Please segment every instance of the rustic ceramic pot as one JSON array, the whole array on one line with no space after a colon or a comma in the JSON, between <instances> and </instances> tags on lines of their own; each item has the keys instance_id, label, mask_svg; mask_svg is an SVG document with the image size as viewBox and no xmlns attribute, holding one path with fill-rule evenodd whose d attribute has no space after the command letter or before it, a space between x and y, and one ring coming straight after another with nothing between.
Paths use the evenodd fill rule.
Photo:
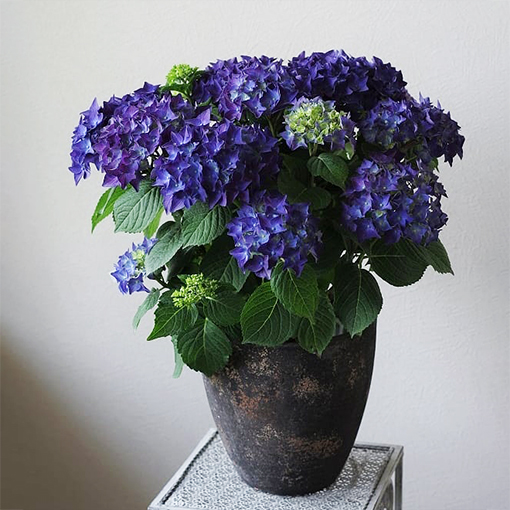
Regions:
<instances>
[{"instance_id":1,"label":"rustic ceramic pot","mask_svg":"<svg viewBox=\"0 0 510 510\"><path fill-rule=\"evenodd\" d=\"M374 323L360 336L352 338L346 334L336 336L320 357L306 352L292 341L275 348L235 343L232 356L226 368L211 377L203 377L212 413L225 448L242 479L250 485L266 492L284 495L297 495L315 492L332 484L340 473L348 457L358 431L368 396L374 361L376 328Z\"/></svg>"}]
</instances>

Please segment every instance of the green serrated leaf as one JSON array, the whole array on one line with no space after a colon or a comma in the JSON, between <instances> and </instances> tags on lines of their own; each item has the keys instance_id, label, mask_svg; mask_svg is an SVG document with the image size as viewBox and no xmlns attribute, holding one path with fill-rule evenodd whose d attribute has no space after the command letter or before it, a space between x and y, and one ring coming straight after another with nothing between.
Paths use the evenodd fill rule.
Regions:
<instances>
[{"instance_id":1,"label":"green serrated leaf","mask_svg":"<svg viewBox=\"0 0 510 510\"><path fill-rule=\"evenodd\" d=\"M308 169L313 176L318 176L330 183L344 189L346 180L348 176L349 171L347 162L340 156L330 153L323 153L318 156L310 158L308 162Z\"/></svg>"},{"instance_id":2,"label":"green serrated leaf","mask_svg":"<svg viewBox=\"0 0 510 510\"><path fill-rule=\"evenodd\" d=\"M160 209L161 203L161 197L158 189L153 187L149 181L141 181L138 192L132 187L127 189L115 202L113 212L115 227L115 232L120 232L135 233L142 232L154 219Z\"/></svg>"},{"instance_id":3,"label":"green serrated leaf","mask_svg":"<svg viewBox=\"0 0 510 510\"><path fill-rule=\"evenodd\" d=\"M162 206L159 211L156 214L154 218L149 225L145 228L144 232L144 236L149 239L153 237L158 229L164 209Z\"/></svg>"},{"instance_id":4,"label":"green serrated leaf","mask_svg":"<svg viewBox=\"0 0 510 510\"><path fill-rule=\"evenodd\" d=\"M104 192L100 198L91 219L92 227L92 232L101 221L109 216L113 211L114 205L117 200L126 190L119 187L114 187L116 188L111 188Z\"/></svg>"},{"instance_id":5,"label":"green serrated leaf","mask_svg":"<svg viewBox=\"0 0 510 510\"><path fill-rule=\"evenodd\" d=\"M242 337L242 332L240 324L235 324L231 326L226 326L222 327L222 329L230 340L233 341L237 341L241 339Z\"/></svg>"},{"instance_id":6,"label":"green serrated leaf","mask_svg":"<svg viewBox=\"0 0 510 510\"><path fill-rule=\"evenodd\" d=\"M182 246L182 239L180 235L179 226L174 223L169 228L165 229L165 233L158 240L145 258L145 267L147 274L151 274L159 268L167 264Z\"/></svg>"},{"instance_id":7,"label":"green serrated leaf","mask_svg":"<svg viewBox=\"0 0 510 510\"><path fill-rule=\"evenodd\" d=\"M162 224L158 229L156 233L156 238L160 239L170 230L175 228L176 224L177 223L173 220L169 220Z\"/></svg>"},{"instance_id":8,"label":"green serrated leaf","mask_svg":"<svg viewBox=\"0 0 510 510\"><path fill-rule=\"evenodd\" d=\"M312 321L314 320L315 312L317 308L319 296L316 273L306 264L299 278L292 269L283 269L283 264L280 262L273 270L270 281L271 289L277 298L289 312L301 317L305 317Z\"/></svg>"},{"instance_id":9,"label":"green serrated leaf","mask_svg":"<svg viewBox=\"0 0 510 510\"><path fill-rule=\"evenodd\" d=\"M406 242L401 241L387 246L384 242L378 241L371 247L370 260L371 269L380 277L391 285L399 287L411 285L421 279L426 269L428 263L424 261L421 254Z\"/></svg>"},{"instance_id":10,"label":"green serrated leaf","mask_svg":"<svg viewBox=\"0 0 510 510\"><path fill-rule=\"evenodd\" d=\"M447 252L442 242L438 240L433 242L432 242L426 246L417 246L424 262L432 266L435 271L442 274L454 274Z\"/></svg>"},{"instance_id":11,"label":"green serrated leaf","mask_svg":"<svg viewBox=\"0 0 510 510\"><path fill-rule=\"evenodd\" d=\"M186 210L183 215L183 226L182 231L183 247L204 245L211 242L222 234L231 216L227 208L219 206L209 209L208 205L201 202L196 202L191 208Z\"/></svg>"},{"instance_id":12,"label":"green serrated leaf","mask_svg":"<svg viewBox=\"0 0 510 510\"><path fill-rule=\"evenodd\" d=\"M244 306L244 299L239 295L227 288L224 287L219 289L213 298L207 298L204 302L204 312L207 318L220 326L230 326L239 323L242 310Z\"/></svg>"},{"instance_id":13,"label":"green serrated leaf","mask_svg":"<svg viewBox=\"0 0 510 510\"><path fill-rule=\"evenodd\" d=\"M177 308L173 303L171 296L171 292L167 292L162 295L155 313L155 320L154 327L147 340L152 340L158 338L177 335L193 326L198 318L198 312L195 305L187 307Z\"/></svg>"},{"instance_id":14,"label":"green serrated leaf","mask_svg":"<svg viewBox=\"0 0 510 510\"><path fill-rule=\"evenodd\" d=\"M298 331L302 321L306 321L307 319L290 314L291 324L291 330L290 337L291 339L295 339L297 340Z\"/></svg>"},{"instance_id":15,"label":"green serrated leaf","mask_svg":"<svg viewBox=\"0 0 510 510\"><path fill-rule=\"evenodd\" d=\"M229 340L223 331L211 321L207 319L199 319L195 325L184 333L179 335L177 339L177 346L184 362L192 369L203 373L209 377L225 366L232 352L232 346Z\"/></svg>"},{"instance_id":16,"label":"green serrated leaf","mask_svg":"<svg viewBox=\"0 0 510 510\"><path fill-rule=\"evenodd\" d=\"M290 338L292 334L292 324L290 313L281 305L271 289L270 282L265 282L256 289L245 304L241 314L241 325L243 337L243 343L251 343L259 345L274 346L280 345Z\"/></svg>"},{"instance_id":17,"label":"green serrated leaf","mask_svg":"<svg viewBox=\"0 0 510 510\"><path fill-rule=\"evenodd\" d=\"M183 360L177 348L177 341L173 342L174 350L174 360L175 364L174 371L172 377L174 378L178 378L181 376L184 364Z\"/></svg>"},{"instance_id":18,"label":"green serrated leaf","mask_svg":"<svg viewBox=\"0 0 510 510\"><path fill-rule=\"evenodd\" d=\"M313 268L319 276L324 273L328 273L336 267L345 248L343 237L327 224L323 224L320 229L322 233L322 246L316 263L312 265Z\"/></svg>"},{"instance_id":19,"label":"green serrated leaf","mask_svg":"<svg viewBox=\"0 0 510 510\"><path fill-rule=\"evenodd\" d=\"M278 188L281 193L287 195L288 199L290 203L309 203L312 209L319 210L326 208L331 203L331 194L326 190L316 186L312 187L308 187L298 180L287 170L283 170L279 173L278 180Z\"/></svg>"},{"instance_id":20,"label":"green serrated leaf","mask_svg":"<svg viewBox=\"0 0 510 510\"><path fill-rule=\"evenodd\" d=\"M158 302L160 295L160 289L152 289L138 309L133 319L132 325L134 329L137 329L141 320L145 314L155 306Z\"/></svg>"},{"instance_id":21,"label":"green serrated leaf","mask_svg":"<svg viewBox=\"0 0 510 510\"><path fill-rule=\"evenodd\" d=\"M299 198L301 202L305 202L310 203L312 209L317 210L321 210L327 208L331 202L332 197L329 191L326 190L317 186L308 188L305 192L301 194Z\"/></svg>"},{"instance_id":22,"label":"green serrated leaf","mask_svg":"<svg viewBox=\"0 0 510 510\"><path fill-rule=\"evenodd\" d=\"M301 347L312 353L321 354L330 342L335 333L336 319L332 304L324 292L321 292L319 299L319 304L315 314L313 323L306 319L302 319L298 330L297 339Z\"/></svg>"},{"instance_id":23,"label":"green serrated leaf","mask_svg":"<svg viewBox=\"0 0 510 510\"><path fill-rule=\"evenodd\" d=\"M335 308L341 322L347 331L353 336L359 334L376 319L382 307L382 297L376 280L370 273L354 264L343 264L338 267L337 274L335 281Z\"/></svg>"},{"instance_id":24,"label":"green serrated leaf","mask_svg":"<svg viewBox=\"0 0 510 510\"><path fill-rule=\"evenodd\" d=\"M230 285L238 292L244 285L249 275L249 271L243 272L240 268L236 260L228 252L234 248L234 244L232 238L226 235L222 235L212 243L211 247L204 257L201 266L201 271L205 276Z\"/></svg>"}]
</instances>

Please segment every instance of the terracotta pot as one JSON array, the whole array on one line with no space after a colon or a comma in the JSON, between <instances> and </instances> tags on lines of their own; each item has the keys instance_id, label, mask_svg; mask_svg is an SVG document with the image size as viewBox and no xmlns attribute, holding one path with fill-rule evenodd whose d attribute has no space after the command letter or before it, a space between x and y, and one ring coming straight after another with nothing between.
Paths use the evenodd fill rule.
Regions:
<instances>
[{"instance_id":1,"label":"terracotta pot","mask_svg":"<svg viewBox=\"0 0 510 510\"><path fill-rule=\"evenodd\" d=\"M315 492L332 484L340 473L348 457L358 431L368 396L374 361L376 328L374 323L360 336L352 338L346 334L337 335L320 357L306 352L292 341L275 348L236 343L231 359L225 369L211 377L203 377L211 410L224 446L242 479L250 485L266 492L284 495L297 495Z\"/></svg>"}]
</instances>

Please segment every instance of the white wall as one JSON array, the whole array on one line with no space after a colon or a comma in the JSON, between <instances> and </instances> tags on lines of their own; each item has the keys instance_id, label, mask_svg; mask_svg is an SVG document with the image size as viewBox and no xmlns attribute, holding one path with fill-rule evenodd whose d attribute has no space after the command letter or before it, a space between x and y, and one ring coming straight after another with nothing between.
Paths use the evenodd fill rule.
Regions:
<instances>
[{"instance_id":1,"label":"white wall","mask_svg":"<svg viewBox=\"0 0 510 510\"><path fill-rule=\"evenodd\" d=\"M509 510L509 207L509 89L509 11L507 2L329 1L75 1L1 1L2 250L2 420L3 491L1 507L29 510L143 509L212 424L199 375L188 370L180 380L172 380L173 354L169 341L145 342L150 319L134 334L129 322L143 296L121 296L108 275L115 261L131 242L130 235L112 235L111 224L103 223L91 237L89 219L101 190L99 175L75 188L68 170L70 137L80 113L96 95L100 100L130 92L146 81L159 84L173 64L183 62L204 67L211 60L242 54L290 57L302 51L344 49L353 55L377 55L401 68L413 94L421 91L452 111L466 138L464 161L443 168L442 179L451 197L444 204L451 219L441 239L449 249L456 273L454 277L428 273L418 285L402 290L383 285L385 304L379 323L378 351L371 395L359 438L366 441L405 444L405 507L414 510Z\"/></svg>"}]
</instances>

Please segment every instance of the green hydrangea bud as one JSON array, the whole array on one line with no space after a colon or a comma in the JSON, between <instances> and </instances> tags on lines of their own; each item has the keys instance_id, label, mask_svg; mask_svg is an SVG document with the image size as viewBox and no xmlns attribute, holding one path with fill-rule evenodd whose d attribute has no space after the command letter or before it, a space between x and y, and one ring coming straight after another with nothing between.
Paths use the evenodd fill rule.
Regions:
<instances>
[{"instance_id":1,"label":"green hydrangea bud","mask_svg":"<svg viewBox=\"0 0 510 510\"><path fill-rule=\"evenodd\" d=\"M325 143L332 142L334 135L343 129L347 114L336 110L333 101L324 101L320 98L309 99L303 98L298 101L284 116L286 127L286 131L281 135L287 142L290 148L294 150L299 147L308 147L312 145L324 145Z\"/></svg>"},{"instance_id":2,"label":"green hydrangea bud","mask_svg":"<svg viewBox=\"0 0 510 510\"><path fill-rule=\"evenodd\" d=\"M219 284L217 280L207 278L201 273L184 276L184 285L179 289L174 291L171 296L174 304L177 308L181 308L195 304L203 299L215 297Z\"/></svg>"},{"instance_id":3,"label":"green hydrangea bud","mask_svg":"<svg viewBox=\"0 0 510 510\"><path fill-rule=\"evenodd\" d=\"M173 89L177 85L186 85L190 84L193 80L198 70L198 67L192 67L187 64L177 64L172 67L166 78L166 85L169 89Z\"/></svg>"}]
</instances>

